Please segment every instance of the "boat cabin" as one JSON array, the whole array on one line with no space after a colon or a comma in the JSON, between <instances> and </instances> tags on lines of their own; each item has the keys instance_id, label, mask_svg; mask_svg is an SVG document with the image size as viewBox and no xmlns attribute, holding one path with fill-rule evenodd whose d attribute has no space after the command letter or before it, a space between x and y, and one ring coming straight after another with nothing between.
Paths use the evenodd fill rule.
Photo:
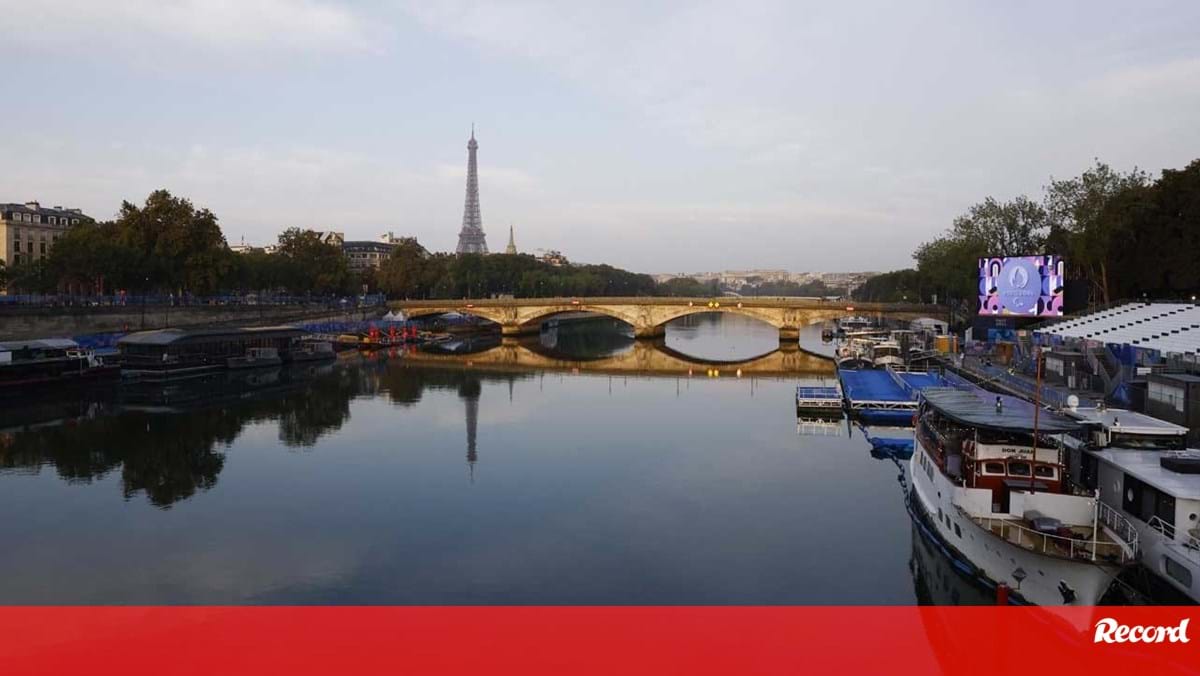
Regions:
<instances>
[{"instance_id":1,"label":"boat cabin","mask_svg":"<svg viewBox=\"0 0 1200 676\"><path fill-rule=\"evenodd\" d=\"M271 327L208 329L165 329L132 333L119 340L118 344L123 366L129 370L171 370L225 368L230 358L244 358L251 348L271 348L281 355L287 355L305 334L302 329L285 326Z\"/></svg>"},{"instance_id":2,"label":"boat cabin","mask_svg":"<svg viewBox=\"0 0 1200 676\"><path fill-rule=\"evenodd\" d=\"M1062 436L1077 429L1078 423L1048 411L1039 411L1034 423L1034 405L1018 398L999 395L989 402L990 392L944 388L929 388L922 393L916 433L940 470L960 487L991 490L992 512L1008 512L1013 491L1057 494L1066 492Z\"/></svg>"},{"instance_id":3,"label":"boat cabin","mask_svg":"<svg viewBox=\"0 0 1200 676\"><path fill-rule=\"evenodd\" d=\"M1153 451L1182 450L1186 448L1187 428L1133 411L1110 408L1102 405L1095 407L1079 407L1066 409L1064 413L1082 424L1081 430L1065 438L1068 452L1069 480L1079 486L1090 490L1099 488L1098 471L1100 460L1092 451L1106 449L1129 451Z\"/></svg>"}]
</instances>

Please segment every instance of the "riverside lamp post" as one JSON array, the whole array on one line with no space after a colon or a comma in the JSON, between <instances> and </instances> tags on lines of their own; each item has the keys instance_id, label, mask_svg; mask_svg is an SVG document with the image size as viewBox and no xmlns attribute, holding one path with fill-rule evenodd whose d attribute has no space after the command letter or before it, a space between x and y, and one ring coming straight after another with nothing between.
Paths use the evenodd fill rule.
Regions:
<instances>
[{"instance_id":1,"label":"riverside lamp post","mask_svg":"<svg viewBox=\"0 0 1200 676\"><path fill-rule=\"evenodd\" d=\"M145 276L145 284L143 289L143 293L141 313L141 329L145 331L145 320L146 304L147 300L146 296L149 283L149 277Z\"/></svg>"}]
</instances>

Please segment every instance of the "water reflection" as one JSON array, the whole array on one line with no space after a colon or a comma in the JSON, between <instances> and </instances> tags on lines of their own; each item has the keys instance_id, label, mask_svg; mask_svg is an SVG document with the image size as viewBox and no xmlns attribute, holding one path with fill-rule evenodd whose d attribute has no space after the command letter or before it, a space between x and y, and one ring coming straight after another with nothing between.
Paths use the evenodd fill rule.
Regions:
<instances>
[{"instance_id":1,"label":"water reflection","mask_svg":"<svg viewBox=\"0 0 1200 676\"><path fill-rule=\"evenodd\" d=\"M775 351L779 346L779 331L769 324L741 315L714 312L685 316L668 323L665 337L667 346L676 352L698 360L718 362L733 362L748 361Z\"/></svg>"},{"instance_id":2,"label":"water reflection","mask_svg":"<svg viewBox=\"0 0 1200 676\"><path fill-rule=\"evenodd\" d=\"M399 406L417 405L426 390L453 389L465 404L466 460L472 471L477 458L478 409L482 380L512 380L531 376L406 368L404 363L382 354L362 358L353 357L340 364L225 374L168 385L132 385L116 391L74 393L54 401L14 402L0 410L0 473L36 473L49 466L68 484L88 484L119 472L122 493L127 500L143 492L150 503L162 509L214 487L225 464L225 450L252 424L277 423L279 444L291 450L307 450L349 421L351 399L382 395Z\"/></svg>"}]
</instances>

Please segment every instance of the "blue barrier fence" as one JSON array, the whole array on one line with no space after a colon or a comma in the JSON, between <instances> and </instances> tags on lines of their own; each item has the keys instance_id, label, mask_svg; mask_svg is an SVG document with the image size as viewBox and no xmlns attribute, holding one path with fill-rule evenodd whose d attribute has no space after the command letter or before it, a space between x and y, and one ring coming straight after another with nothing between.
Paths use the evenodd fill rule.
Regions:
<instances>
[{"instance_id":1,"label":"blue barrier fence","mask_svg":"<svg viewBox=\"0 0 1200 676\"><path fill-rule=\"evenodd\" d=\"M372 307L385 305L386 297L382 294L371 294L364 296L310 296L249 294L201 296L166 294L121 294L88 296L48 294L11 294L0 296L0 307L30 306L35 307L96 307L189 306L238 305L254 306L263 305L312 305L332 308L345 307Z\"/></svg>"}]
</instances>

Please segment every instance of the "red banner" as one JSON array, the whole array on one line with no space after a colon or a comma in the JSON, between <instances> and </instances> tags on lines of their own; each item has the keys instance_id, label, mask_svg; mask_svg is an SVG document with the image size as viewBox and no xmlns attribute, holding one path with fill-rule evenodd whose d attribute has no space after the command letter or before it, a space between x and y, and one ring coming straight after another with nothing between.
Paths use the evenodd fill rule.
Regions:
<instances>
[{"instance_id":1,"label":"red banner","mask_svg":"<svg viewBox=\"0 0 1200 676\"><path fill-rule=\"evenodd\" d=\"M1106 674L1161 676L1200 673L1200 636L1192 637L1194 608L1082 608L1078 609L899 607L42 607L0 607L0 668L4 673L333 674L369 672L573 674L687 673L768 674L804 672L818 674Z\"/></svg>"}]
</instances>

